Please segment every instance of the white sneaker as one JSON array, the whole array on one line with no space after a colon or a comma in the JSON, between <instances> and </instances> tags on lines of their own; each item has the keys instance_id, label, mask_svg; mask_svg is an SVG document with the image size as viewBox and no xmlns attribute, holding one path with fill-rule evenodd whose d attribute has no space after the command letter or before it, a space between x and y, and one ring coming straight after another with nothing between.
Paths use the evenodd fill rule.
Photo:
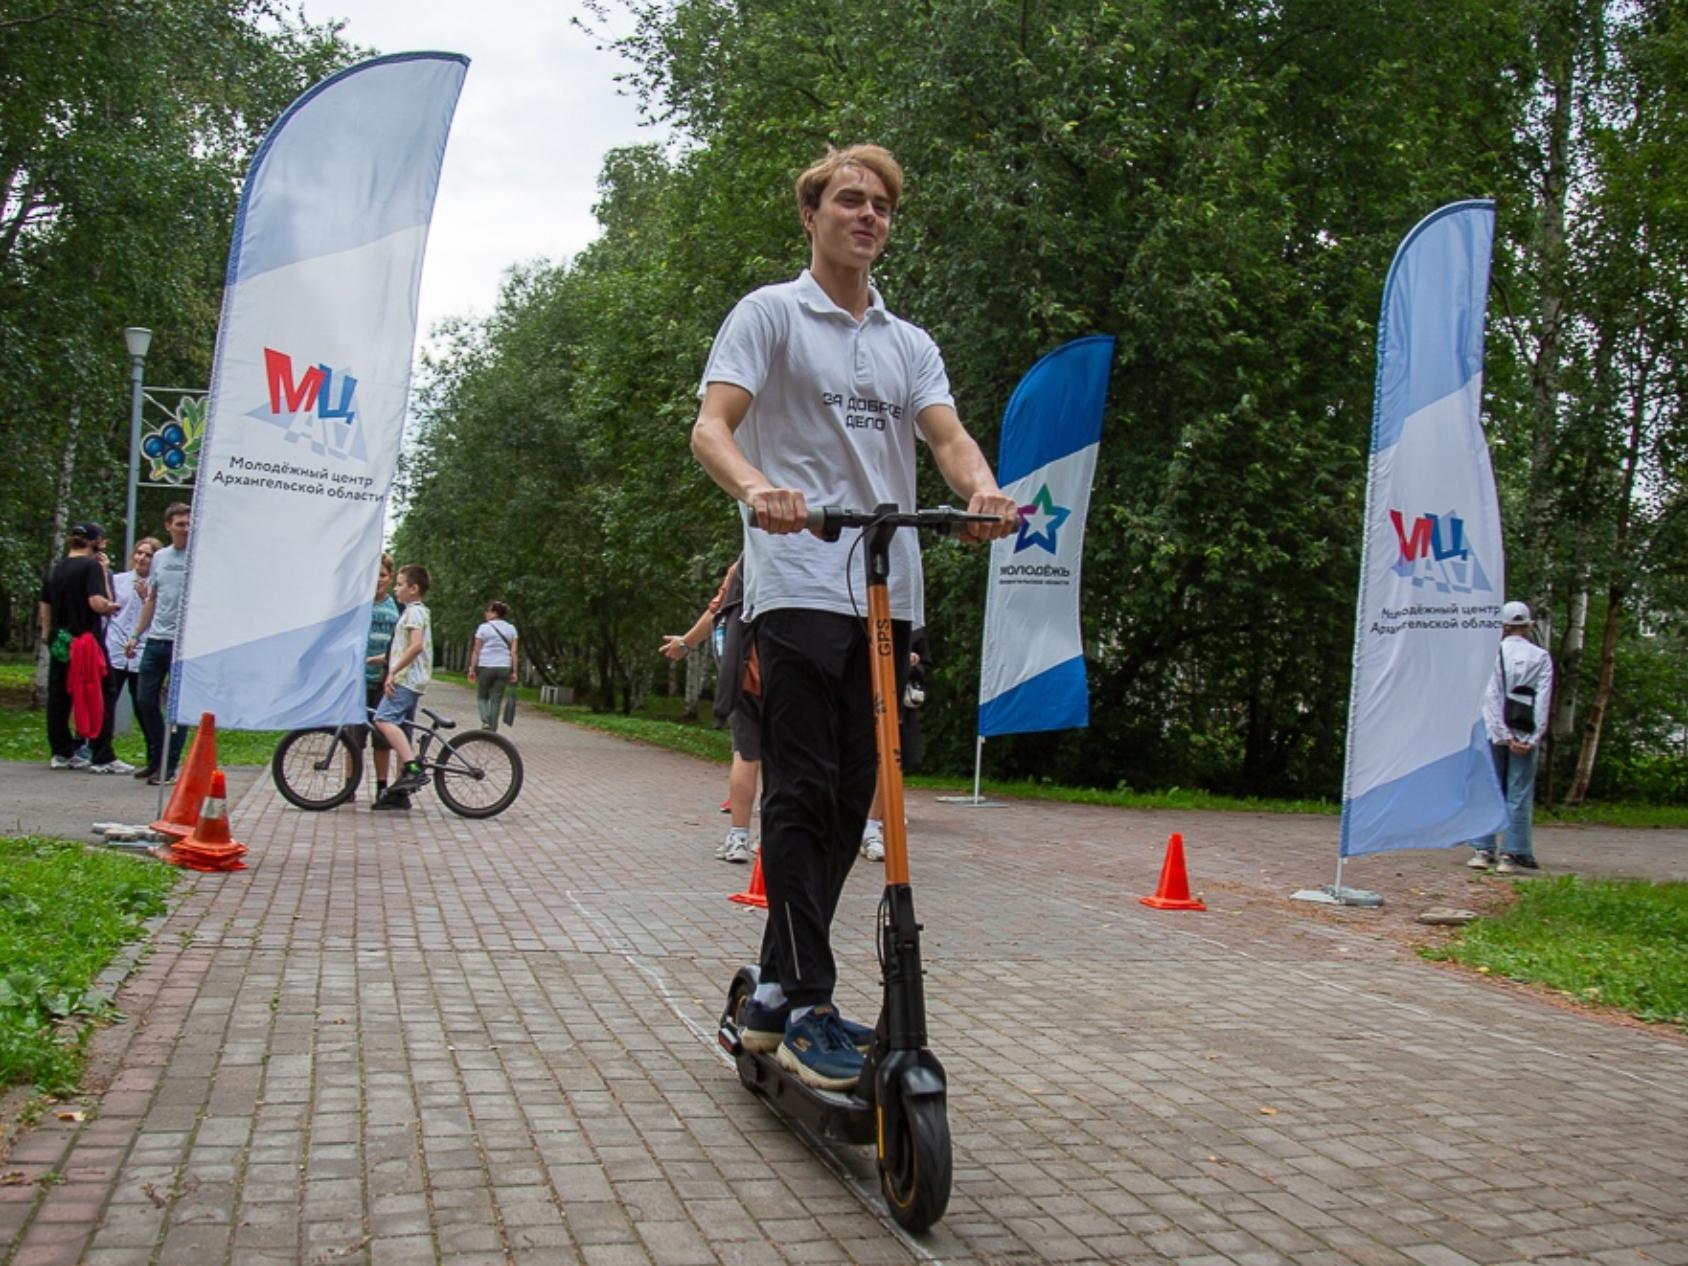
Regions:
<instances>
[{"instance_id":1,"label":"white sneaker","mask_svg":"<svg viewBox=\"0 0 1688 1266\"><path fill-rule=\"evenodd\" d=\"M1470 858L1466 864L1468 868L1479 870L1486 870L1494 864L1494 858L1492 854L1487 852L1477 852Z\"/></svg>"},{"instance_id":2,"label":"white sneaker","mask_svg":"<svg viewBox=\"0 0 1688 1266\"><path fill-rule=\"evenodd\" d=\"M751 860L753 853L748 833L730 831L720 854L721 860L731 863L746 863Z\"/></svg>"},{"instance_id":3,"label":"white sneaker","mask_svg":"<svg viewBox=\"0 0 1688 1266\"><path fill-rule=\"evenodd\" d=\"M109 762L91 765L89 769L90 774L119 775L131 774L135 771L136 767L119 759L114 759Z\"/></svg>"},{"instance_id":4,"label":"white sneaker","mask_svg":"<svg viewBox=\"0 0 1688 1266\"><path fill-rule=\"evenodd\" d=\"M860 850L861 856L868 860L877 862L884 860L885 854L883 835L881 830L870 827L864 830Z\"/></svg>"},{"instance_id":5,"label":"white sneaker","mask_svg":"<svg viewBox=\"0 0 1688 1266\"><path fill-rule=\"evenodd\" d=\"M50 763L50 768L54 770L80 770L89 768L91 763L87 758L77 755L67 758L54 755Z\"/></svg>"},{"instance_id":6,"label":"white sneaker","mask_svg":"<svg viewBox=\"0 0 1688 1266\"><path fill-rule=\"evenodd\" d=\"M1497 875L1511 875L1519 872L1520 868L1516 866L1507 858L1502 856L1498 861L1494 868Z\"/></svg>"}]
</instances>

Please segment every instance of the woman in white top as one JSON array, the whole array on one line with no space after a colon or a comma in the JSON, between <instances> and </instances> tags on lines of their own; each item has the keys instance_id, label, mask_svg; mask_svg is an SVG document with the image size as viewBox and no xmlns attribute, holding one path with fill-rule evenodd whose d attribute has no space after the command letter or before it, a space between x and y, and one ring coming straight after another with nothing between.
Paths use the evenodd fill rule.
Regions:
<instances>
[{"instance_id":1,"label":"woman in white top","mask_svg":"<svg viewBox=\"0 0 1688 1266\"><path fill-rule=\"evenodd\" d=\"M130 569L112 576L112 589L119 609L106 619L105 642L110 669L104 683L105 704L108 711L114 709L125 685L129 688L132 706L137 701L140 654L127 655L127 645L146 600L153 553L162 545L156 538L145 537L137 541L129 561Z\"/></svg>"},{"instance_id":2,"label":"woman in white top","mask_svg":"<svg viewBox=\"0 0 1688 1266\"><path fill-rule=\"evenodd\" d=\"M488 602L484 613L485 619L476 631L470 655L467 677L469 682L476 686L477 700L483 729L497 731L506 685L514 680L519 663L518 652L519 637L516 629L508 620L509 606L501 601Z\"/></svg>"}]
</instances>

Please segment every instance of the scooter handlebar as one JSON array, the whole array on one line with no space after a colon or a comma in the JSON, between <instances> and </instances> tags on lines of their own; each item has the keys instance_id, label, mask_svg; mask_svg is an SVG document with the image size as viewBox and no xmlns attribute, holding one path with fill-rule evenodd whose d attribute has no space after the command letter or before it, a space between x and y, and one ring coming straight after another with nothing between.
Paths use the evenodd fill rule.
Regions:
<instances>
[{"instance_id":1,"label":"scooter handlebar","mask_svg":"<svg viewBox=\"0 0 1688 1266\"><path fill-rule=\"evenodd\" d=\"M970 523L1000 523L999 516L972 513L946 505L904 512L890 505L870 511L831 506L807 508L806 528L829 540L836 540L843 528L867 528L882 524L948 534ZM752 529L760 526L754 508L748 508L747 520Z\"/></svg>"}]
</instances>

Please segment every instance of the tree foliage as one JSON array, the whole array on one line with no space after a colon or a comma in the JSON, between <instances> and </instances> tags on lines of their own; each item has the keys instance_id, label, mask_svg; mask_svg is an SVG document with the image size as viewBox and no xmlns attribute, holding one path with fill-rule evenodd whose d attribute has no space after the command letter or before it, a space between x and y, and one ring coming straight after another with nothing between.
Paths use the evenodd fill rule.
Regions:
<instances>
[{"instance_id":1,"label":"tree foliage","mask_svg":"<svg viewBox=\"0 0 1688 1266\"><path fill-rule=\"evenodd\" d=\"M495 588L509 594L553 673L636 698L660 631L683 626L736 546L733 517L686 452L697 381L714 328L738 296L805 263L789 181L826 144L873 138L903 159L910 183L876 278L893 308L928 328L943 348L964 417L989 453L1014 382L1040 353L1087 331L1116 334L1119 350L1093 495L1083 610L1094 703L1089 730L992 744L994 769L1096 784L1191 785L1247 794L1333 793L1341 770L1378 305L1388 261L1405 231L1440 203L1492 195L1501 209L1486 403L1507 520L1511 587L1566 628L1603 620L1600 653L1568 661L1566 748L1592 751L1604 723L1654 751L1683 710L1621 675L1657 661L1644 644L1644 613L1681 609L1682 175L1683 22L1676 4L1516 0L1237 3L1233 0L921 0L834 10L789 0L633 0L598 11L646 111L681 138L670 150L620 150L604 165L599 240L572 262L520 270L491 322L464 330L430 373L424 440L413 471L405 547L434 550L461 620ZM939 666L926 709L930 759L963 768L971 755L983 574L980 555L945 546L930 551L928 609ZM946 494L927 468L922 499Z\"/></svg>"},{"instance_id":2,"label":"tree foliage","mask_svg":"<svg viewBox=\"0 0 1688 1266\"><path fill-rule=\"evenodd\" d=\"M120 540L129 434L125 325L147 325L155 331L146 378L160 384L203 385L208 379L233 216L246 163L267 129L299 91L353 58L333 26L311 26L271 0L11 0L0 15L0 349L0 415L8 454L0 475L0 624L12 635L31 627L39 570L53 555L49 526L67 441L75 443L72 514L102 520ZM162 504L143 503L143 528L155 524Z\"/></svg>"}]
</instances>

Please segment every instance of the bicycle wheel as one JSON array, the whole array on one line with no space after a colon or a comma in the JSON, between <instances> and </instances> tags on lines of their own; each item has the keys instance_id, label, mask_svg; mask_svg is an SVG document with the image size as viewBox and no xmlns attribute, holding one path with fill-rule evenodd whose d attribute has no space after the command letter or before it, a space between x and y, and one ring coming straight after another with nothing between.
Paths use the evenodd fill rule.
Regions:
<instances>
[{"instance_id":1,"label":"bicycle wheel","mask_svg":"<svg viewBox=\"0 0 1688 1266\"><path fill-rule=\"evenodd\" d=\"M272 758L271 769L273 780L284 798L297 807L311 811L323 811L337 807L354 797L361 779L363 763L362 751L342 728L317 728L293 731L281 740Z\"/></svg>"},{"instance_id":2,"label":"bicycle wheel","mask_svg":"<svg viewBox=\"0 0 1688 1266\"><path fill-rule=\"evenodd\" d=\"M470 818L486 818L498 814L514 802L521 788L524 774L521 757L514 744L501 735L488 731L471 731L443 742L440 756L433 764L435 787L442 802L455 813Z\"/></svg>"}]
</instances>

